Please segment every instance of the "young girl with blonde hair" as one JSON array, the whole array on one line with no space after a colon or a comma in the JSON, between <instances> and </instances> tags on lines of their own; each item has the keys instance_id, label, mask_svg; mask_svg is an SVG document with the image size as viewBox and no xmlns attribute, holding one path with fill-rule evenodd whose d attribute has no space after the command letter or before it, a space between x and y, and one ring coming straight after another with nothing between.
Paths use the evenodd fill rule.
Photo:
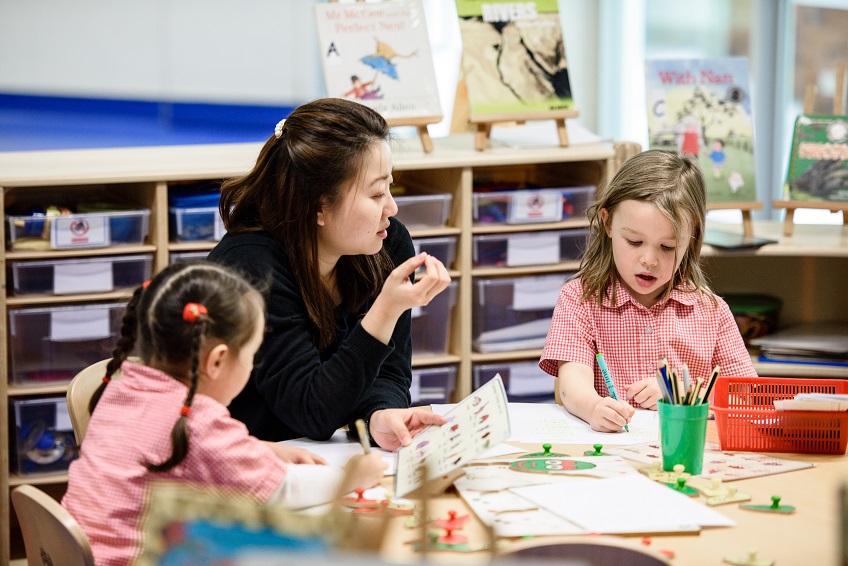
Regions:
<instances>
[{"instance_id":1,"label":"young girl with blonde hair","mask_svg":"<svg viewBox=\"0 0 848 566\"><path fill-rule=\"evenodd\" d=\"M567 410L600 431L619 432L634 414L634 406L654 410L661 395L655 376L659 358L666 357L673 368L687 364L693 378L706 378L717 364L724 375L752 376L756 374L728 305L710 289L699 263L706 221L706 186L696 158L676 152L649 150L630 158L600 192L589 210L590 230L588 245L577 274L561 291L540 363L541 369L556 377L556 392ZM596 359L597 353L603 353L621 401L611 399Z\"/></svg>"}]
</instances>

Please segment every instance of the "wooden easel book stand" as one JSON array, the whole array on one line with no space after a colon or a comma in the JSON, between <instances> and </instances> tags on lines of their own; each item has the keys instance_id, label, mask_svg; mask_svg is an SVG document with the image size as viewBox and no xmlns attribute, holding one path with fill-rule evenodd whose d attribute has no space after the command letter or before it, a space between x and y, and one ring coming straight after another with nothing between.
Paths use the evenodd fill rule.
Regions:
<instances>
[{"instance_id":1,"label":"wooden easel book stand","mask_svg":"<svg viewBox=\"0 0 848 566\"><path fill-rule=\"evenodd\" d=\"M820 202L781 200L773 200L774 208L786 208L783 232L785 236L792 236L794 228L794 213L796 209L824 209L834 213L841 211L843 216L843 224L848 226L848 203ZM845 88L846 66L842 64L836 67L836 87L833 102L833 115L846 115L845 100ZM805 93L804 108L804 114L813 114L817 91L815 84L807 85Z\"/></svg>"},{"instance_id":2,"label":"wooden easel book stand","mask_svg":"<svg viewBox=\"0 0 848 566\"><path fill-rule=\"evenodd\" d=\"M555 111L510 113L491 115L471 115L468 120L475 130L475 150L482 151L486 149L493 124L500 123L515 122L520 125L527 121L553 119L556 124L559 146L567 147L569 143L565 118L576 118L580 113L576 110L557 110Z\"/></svg>"},{"instance_id":3,"label":"wooden easel book stand","mask_svg":"<svg viewBox=\"0 0 848 566\"><path fill-rule=\"evenodd\" d=\"M573 109L563 110L491 114L481 115L471 115L466 84L460 73L460 77L456 89L451 127L451 133L458 133L466 130L470 127L475 133L475 149L482 152L487 148L492 126L499 123L501 124L514 123L521 126L525 121L553 119L556 123L559 145L566 148L569 144L566 123L566 118L575 118L579 116L579 111Z\"/></svg>"}]
</instances>

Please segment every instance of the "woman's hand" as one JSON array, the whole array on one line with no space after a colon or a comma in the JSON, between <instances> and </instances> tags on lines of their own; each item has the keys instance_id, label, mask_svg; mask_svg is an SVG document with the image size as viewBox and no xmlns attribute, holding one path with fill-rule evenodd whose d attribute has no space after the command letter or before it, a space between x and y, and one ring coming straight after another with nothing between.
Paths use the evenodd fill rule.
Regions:
<instances>
[{"instance_id":1,"label":"woman's hand","mask_svg":"<svg viewBox=\"0 0 848 566\"><path fill-rule=\"evenodd\" d=\"M314 464L325 465L328 463L323 458L302 448L294 447L285 444L273 442L263 441L268 446L269 446L278 458L285 462L295 464Z\"/></svg>"},{"instance_id":2,"label":"woman's hand","mask_svg":"<svg viewBox=\"0 0 848 566\"><path fill-rule=\"evenodd\" d=\"M397 321L401 314L410 308L425 306L437 295L447 287L451 280L443 263L435 257L423 252L405 261L388 275L378 296L360 324L367 332L384 343L388 344ZM409 278L421 266L426 267L423 276L413 283Z\"/></svg>"},{"instance_id":3,"label":"woman's hand","mask_svg":"<svg viewBox=\"0 0 848 566\"><path fill-rule=\"evenodd\" d=\"M627 424L635 413L635 409L626 402L614 400L610 397L601 397L594 406L588 421L592 429L601 432L618 432Z\"/></svg>"},{"instance_id":4,"label":"woman's hand","mask_svg":"<svg viewBox=\"0 0 848 566\"><path fill-rule=\"evenodd\" d=\"M386 450L393 451L402 446L407 446L412 442L412 438L430 425L443 425L446 421L445 417L422 408L410 408L406 409L384 409L375 411L370 417L369 428L370 434L380 447Z\"/></svg>"},{"instance_id":5,"label":"woman's hand","mask_svg":"<svg viewBox=\"0 0 848 566\"><path fill-rule=\"evenodd\" d=\"M652 377L643 379L627 386L624 391L626 399L635 401L642 408L647 409L656 410L658 401L662 395L656 377Z\"/></svg>"}]
</instances>

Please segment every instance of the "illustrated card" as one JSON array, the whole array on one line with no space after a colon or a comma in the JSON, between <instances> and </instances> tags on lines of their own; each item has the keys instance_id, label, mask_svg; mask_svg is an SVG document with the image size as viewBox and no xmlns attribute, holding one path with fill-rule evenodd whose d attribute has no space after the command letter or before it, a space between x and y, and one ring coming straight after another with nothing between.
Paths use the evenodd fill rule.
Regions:
<instances>
[{"instance_id":1,"label":"illustrated card","mask_svg":"<svg viewBox=\"0 0 848 566\"><path fill-rule=\"evenodd\" d=\"M425 472L434 477L444 475L472 461L484 451L501 443L511 434L506 393L501 376L499 374L464 399L445 415L447 422L441 426L432 426L414 438L410 446L400 448L398 452L395 480L395 495L401 497L424 484Z\"/></svg>"}]
</instances>

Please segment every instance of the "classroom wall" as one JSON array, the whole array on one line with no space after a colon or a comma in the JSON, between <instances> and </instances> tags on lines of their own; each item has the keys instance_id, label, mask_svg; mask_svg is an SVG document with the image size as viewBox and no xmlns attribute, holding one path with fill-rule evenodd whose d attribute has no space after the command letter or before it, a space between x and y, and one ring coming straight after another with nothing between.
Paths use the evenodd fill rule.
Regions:
<instances>
[{"instance_id":1,"label":"classroom wall","mask_svg":"<svg viewBox=\"0 0 848 566\"><path fill-rule=\"evenodd\" d=\"M312 2L301 0L148 0L142 2L126 0L0 0L0 92L22 94L279 105L307 100L321 95L324 89L315 47L317 43L312 23Z\"/></svg>"},{"instance_id":2,"label":"classroom wall","mask_svg":"<svg viewBox=\"0 0 848 566\"><path fill-rule=\"evenodd\" d=\"M0 0L0 93L185 102L260 105L292 105L324 95L312 7L318 0L121 0ZM595 131L598 75L597 3L593 0L559 0L573 94L582 124ZM447 135L460 66L461 44L454 0L423 0L445 120L430 131L432 135Z\"/></svg>"}]
</instances>

